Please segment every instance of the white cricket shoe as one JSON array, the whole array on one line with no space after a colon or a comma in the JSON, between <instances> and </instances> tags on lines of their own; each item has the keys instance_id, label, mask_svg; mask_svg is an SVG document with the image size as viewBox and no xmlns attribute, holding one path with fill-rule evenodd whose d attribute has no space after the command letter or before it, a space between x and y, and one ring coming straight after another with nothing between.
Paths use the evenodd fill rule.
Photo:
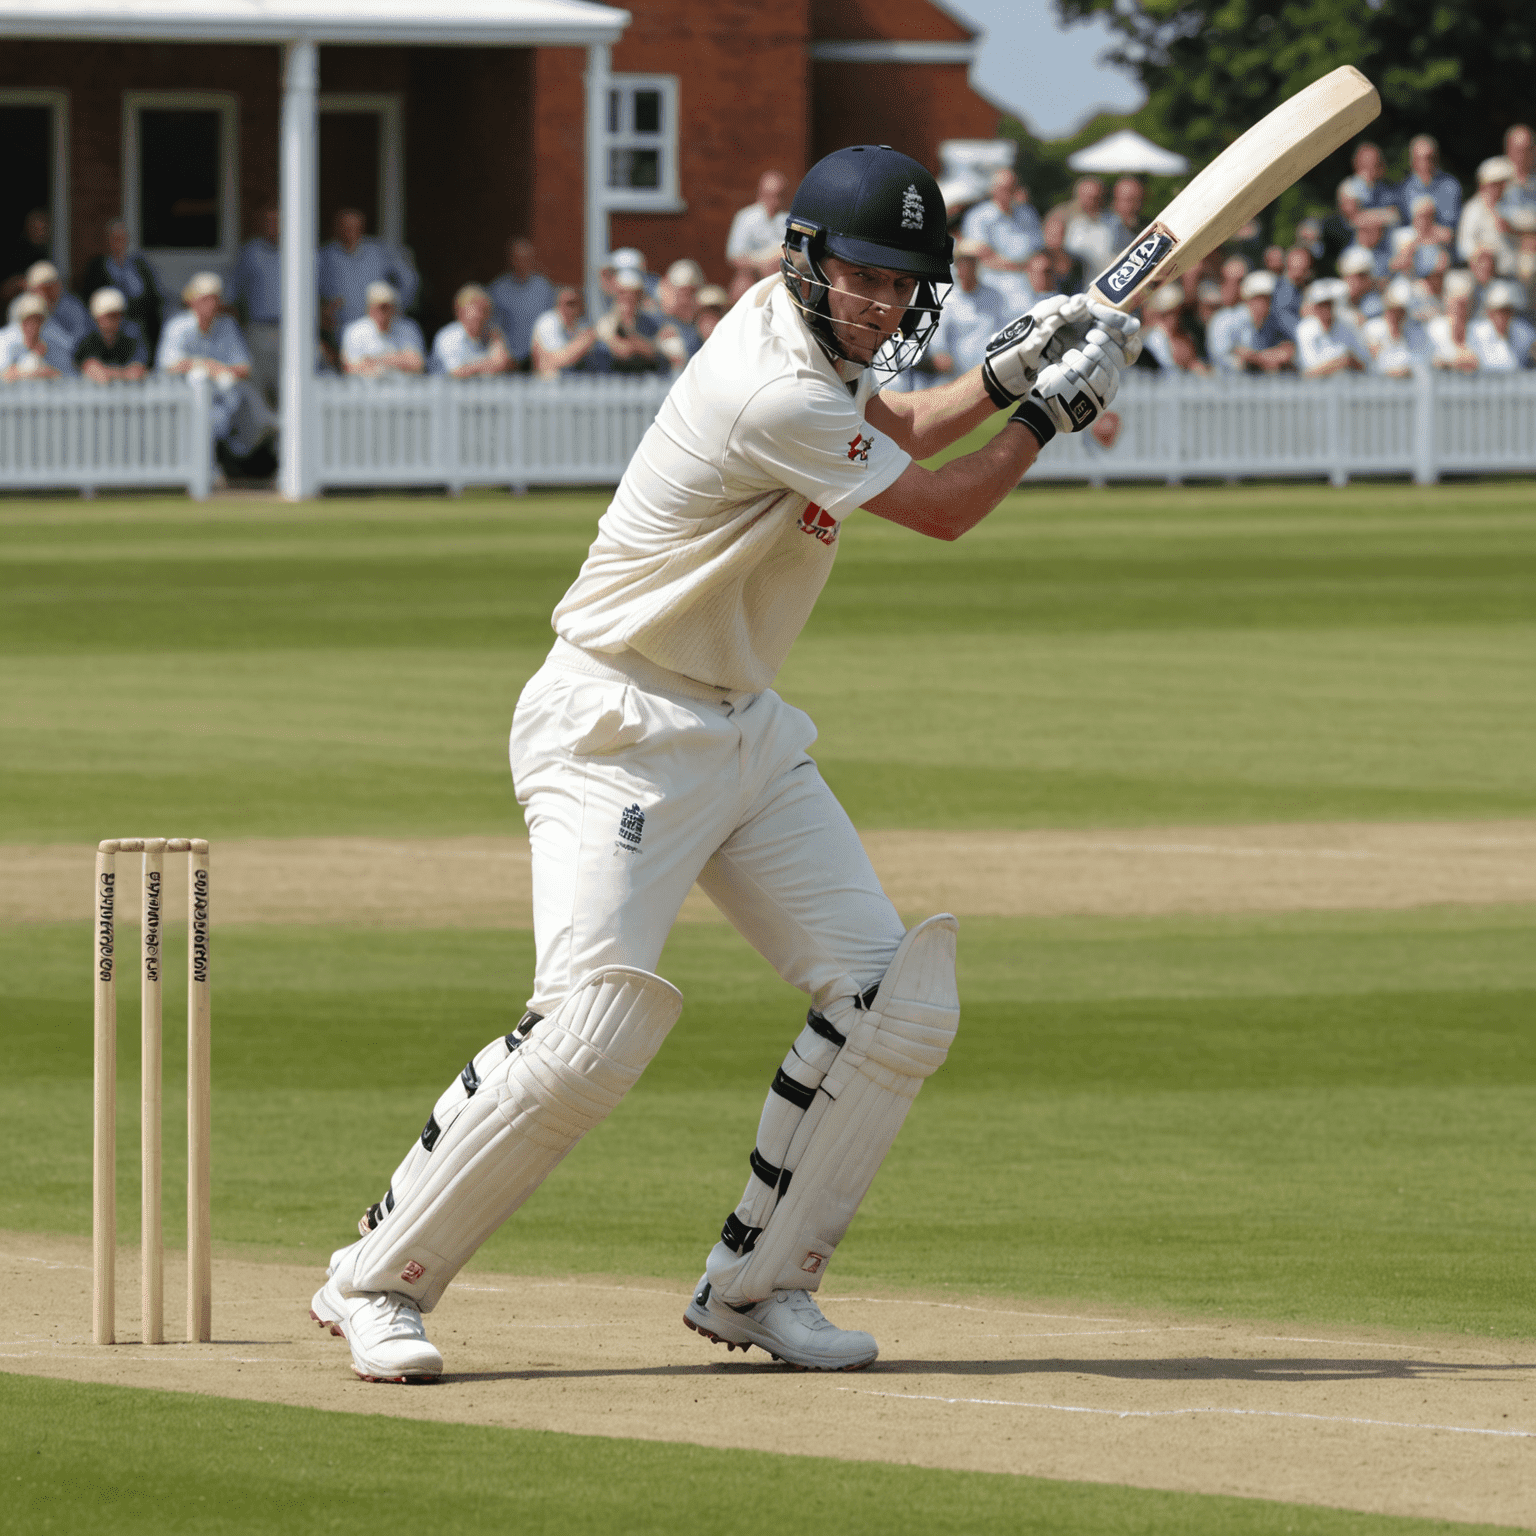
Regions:
<instances>
[{"instance_id":1,"label":"white cricket shoe","mask_svg":"<svg viewBox=\"0 0 1536 1536\"><path fill-rule=\"evenodd\" d=\"M392 1293L343 1294L335 1282L334 1271L312 1299L310 1315L317 1324L350 1343L354 1372L366 1382L415 1383L435 1380L442 1372L444 1363L440 1352L427 1339L421 1313L411 1298Z\"/></svg>"},{"instance_id":2,"label":"white cricket shoe","mask_svg":"<svg viewBox=\"0 0 1536 1536\"><path fill-rule=\"evenodd\" d=\"M740 1347L744 1352L754 1343L779 1361L807 1370L856 1370L872 1364L878 1355L878 1342L867 1332L840 1329L825 1317L809 1292L779 1290L744 1313L713 1299L707 1277L700 1282L684 1315L685 1326L730 1350Z\"/></svg>"}]
</instances>

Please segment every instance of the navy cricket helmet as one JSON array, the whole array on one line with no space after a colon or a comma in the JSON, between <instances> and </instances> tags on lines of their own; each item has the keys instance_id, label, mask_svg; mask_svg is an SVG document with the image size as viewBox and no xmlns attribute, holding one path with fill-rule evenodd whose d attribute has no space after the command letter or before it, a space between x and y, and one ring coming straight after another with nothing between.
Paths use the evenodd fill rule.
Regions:
<instances>
[{"instance_id":1,"label":"navy cricket helmet","mask_svg":"<svg viewBox=\"0 0 1536 1536\"><path fill-rule=\"evenodd\" d=\"M953 241L947 230L947 209L935 178L921 163L887 146L861 145L838 150L812 166L797 190L788 217L782 271L791 296L820 339L836 355L850 361L833 334L828 305L828 280L821 263L824 256L910 275L919 280L912 301L896 334L871 363L877 373L890 378L915 362L930 339L950 284Z\"/></svg>"}]
</instances>

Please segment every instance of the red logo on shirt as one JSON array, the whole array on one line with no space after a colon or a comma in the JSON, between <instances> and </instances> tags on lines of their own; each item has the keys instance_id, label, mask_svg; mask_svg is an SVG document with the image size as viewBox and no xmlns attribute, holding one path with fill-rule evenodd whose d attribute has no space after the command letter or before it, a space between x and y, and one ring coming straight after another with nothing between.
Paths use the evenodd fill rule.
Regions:
<instances>
[{"instance_id":1,"label":"red logo on shirt","mask_svg":"<svg viewBox=\"0 0 1536 1536\"><path fill-rule=\"evenodd\" d=\"M799 530L816 538L825 545L830 546L836 542L838 535L838 521L816 504L809 503L799 518Z\"/></svg>"},{"instance_id":2,"label":"red logo on shirt","mask_svg":"<svg viewBox=\"0 0 1536 1536\"><path fill-rule=\"evenodd\" d=\"M867 463L869 453L873 443L873 438L857 433L850 442L848 448L848 460L863 463Z\"/></svg>"}]
</instances>

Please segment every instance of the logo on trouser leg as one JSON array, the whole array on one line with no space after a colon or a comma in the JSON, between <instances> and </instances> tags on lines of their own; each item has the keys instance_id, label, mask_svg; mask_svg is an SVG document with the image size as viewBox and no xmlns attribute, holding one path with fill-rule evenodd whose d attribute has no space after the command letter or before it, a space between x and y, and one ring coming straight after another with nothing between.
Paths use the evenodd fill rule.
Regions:
<instances>
[{"instance_id":1,"label":"logo on trouser leg","mask_svg":"<svg viewBox=\"0 0 1536 1536\"><path fill-rule=\"evenodd\" d=\"M402 1271L400 1278L408 1284L414 1284L424 1276L425 1270L421 1264L412 1259Z\"/></svg>"},{"instance_id":2,"label":"logo on trouser leg","mask_svg":"<svg viewBox=\"0 0 1536 1536\"><path fill-rule=\"evenodd\" d=\"M636 803L621 812L617 839L614 846L619 852L634 853L639 852L646 818L645 812Z\"/></svg>"},{"instance_id":3,"label":"logo on trouser leg","mask_svg":"<svg viewBox=\"0 0 1536 1536\"><path fill-rule=\"evenodd\" d=\"M826 1256L813 1252L809 1252L800 1267L803 1272L812 1275L819 1274L827 1261Z\"/></svg>"}]
</instances>

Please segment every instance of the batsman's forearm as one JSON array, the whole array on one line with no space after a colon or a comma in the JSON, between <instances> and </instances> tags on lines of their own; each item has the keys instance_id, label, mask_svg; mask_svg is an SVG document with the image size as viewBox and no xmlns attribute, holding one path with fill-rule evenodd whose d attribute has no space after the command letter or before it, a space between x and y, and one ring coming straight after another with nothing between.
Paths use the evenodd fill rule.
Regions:
<instances>
[{"instance_id":1,"label":"batsman's forearm","mask_svg":"<svg viewBox=\"0 0 1536 1536\"><path fill-rule=\"evenodd\" d=\"M955 381L909 394L881 394L880 401L900 423L899 430L891 429L889 434L915 459L927 458L948 447L996 413L998 408L988 395L978 366Z\"/></svg>"},{"instance_id":2,"label":"batsman's forearm","mask_svg":"<svg viewBox=\"0 0 1536 1536\"><path fill-rule=\"evenodd\" d=\"M868 511L930 537L952 542L981 522L1017 484L1039 454L1039 441L1028 428L1009 422L997 436L977 450L954 460L933 472L912 464L891 488L865 504Z\"/></svg>"}]
</instances>

